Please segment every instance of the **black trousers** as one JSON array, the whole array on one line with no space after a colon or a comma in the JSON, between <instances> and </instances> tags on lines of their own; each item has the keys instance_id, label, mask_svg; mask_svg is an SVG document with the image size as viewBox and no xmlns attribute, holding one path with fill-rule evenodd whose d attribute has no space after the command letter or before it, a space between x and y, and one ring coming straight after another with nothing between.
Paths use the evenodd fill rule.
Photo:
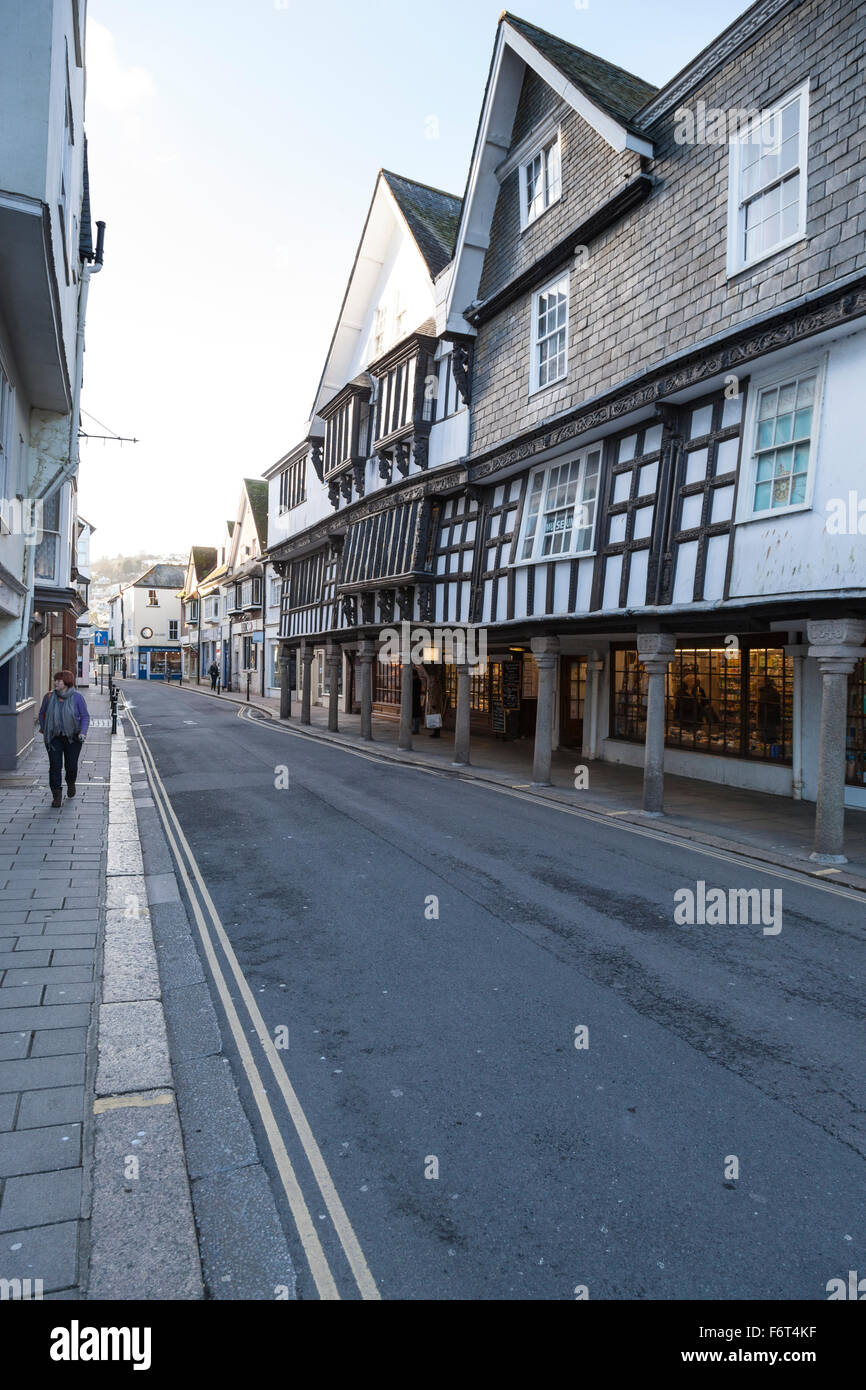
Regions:
<instances>
[{"instance_id":1,"label":"black trousers","mask_svg":"<svg viewBox=\"0 0 866 1390\"><path fill-rule=\"evenodd\" d=\"M81 741L60 735L53 738L48 745L49 767L49 786L54 793L62 789L63 774L65 765L66 780L68 785L76 783L79 758L82 745Z\"/></svg>"},{"instance_id":2,"label":"black trousers","mask_svg":"<svg viewBox=\"0 0 866 1390\"><path fill-rule=\"evenodd\" d=\"M212 691L216 689L218 677L212 674L211 677L211 685Z\"/></svg>"}]
</instances>

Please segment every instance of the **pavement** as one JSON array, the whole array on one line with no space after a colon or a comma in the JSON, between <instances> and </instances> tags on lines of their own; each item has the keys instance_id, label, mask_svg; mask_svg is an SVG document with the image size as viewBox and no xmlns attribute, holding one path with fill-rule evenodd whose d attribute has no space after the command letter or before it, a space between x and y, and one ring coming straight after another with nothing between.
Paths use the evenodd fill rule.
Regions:
<instances>
[{"instance_id":1,"label":"pavement","mask_svg":"<svg viewBox=\"0 0 866 1390\"><path fill-rule=\"evenodd\" d=\"M202 1298L203 1286L154 949L126 743L122 732L111 738L108 695L84 688L92 720L79 765L77 795L58 810L51 807L45 750L39 737L14 776L0 776L0 1240L0 1280L23 1282L3 1287L3 1298Z\"/></svg>"},{"instance_id":2,"label":"pavement","mask_svg":"<svg viewBox=\"0 0 866 1390\"><path fill-rule=\"evenodd\" d=\"M866 811L849 808L846 812L846 866L823 868L810 860L814 836L815 803L667 774L665 778L665 813L662 823L664 834L672 838L711 845L866 891ZM415 737L411 754L397 749L398 727L394 720L373 717L373 731L376 754L404 765L426 766L450 775L506 786L519 786L530 797L568 804L594 814L619 817L635 824L647 823L642 811L642 769L598 760L586 763L587 786L575 789L575 770L582 760L573 750L558 750L553 754L550 788L532 787L532 743L528 738L511 742L472 733L471 766L453 768L453 736L448 730L437 740L423 732ZM360 739L360 716L339 712L340 733L329 733L327 708L314 705L311 710L312 726L300 726L300 703L292 701L292 715L285 727L332 743L370 751L371 745ZM166 686L165 695L198 695L247 708L251 714L279 720L279 699L228 692L212 695L205 685Z\"/></svg>"}]
</instances>

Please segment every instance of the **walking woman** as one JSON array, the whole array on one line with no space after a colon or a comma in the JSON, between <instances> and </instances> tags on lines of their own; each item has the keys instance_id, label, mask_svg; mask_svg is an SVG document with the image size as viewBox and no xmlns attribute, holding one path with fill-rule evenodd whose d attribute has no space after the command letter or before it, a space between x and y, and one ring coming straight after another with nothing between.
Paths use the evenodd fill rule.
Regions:
<instances>
[{"instance_id":1,"label":"walking woman","mask_svg":"<svg viewBox=\"0 0 866 1390\"><path fill-rule=\"evenodd\" d=\"M59 809L62 805L62 782L65 769L68 797L75 797L78 763L81 749L89 727L90 717L83 695L74 690L74 676L71 671L63 670L55 672L53 692L45 695L40 709L39 723L49 758L49 783L53 796L52 806Z\"/></svg>"}]
</instances>

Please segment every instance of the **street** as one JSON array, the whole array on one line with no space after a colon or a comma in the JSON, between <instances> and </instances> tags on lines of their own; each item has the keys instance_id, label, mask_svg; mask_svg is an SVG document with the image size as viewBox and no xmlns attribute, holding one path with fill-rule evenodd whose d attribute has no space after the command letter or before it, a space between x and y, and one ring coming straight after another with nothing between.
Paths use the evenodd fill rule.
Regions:
<instances>
[{"instance_id":1,"label":"street","mask_svg":"<svg viewBox=\"0 0 866 1390\"><path fill-rule=\"evenodd\" d=\"M824 1299L827 1281L862 1268L863 1125L862 1002L857 983L864 912L859 895L714 851L666 841L659 821L640 829L575 816L521 793L475 784L468 778L395 766L260 720L208 696L128 680L128 733L140 732L158 778L153 795L167 796L313 1138L292 1117L222 946L216 953L333 1281L343 1299ZM303 1299L321 1295L282 1183L273 1144L219 996L212 988L228 1057L284 1224ZM782 930L768 935L759 923L678 925L674 894L701 882L720 888L782 890ZM325 1198L319 1154L339 1201Z\"/></svg>"}]
</instances>

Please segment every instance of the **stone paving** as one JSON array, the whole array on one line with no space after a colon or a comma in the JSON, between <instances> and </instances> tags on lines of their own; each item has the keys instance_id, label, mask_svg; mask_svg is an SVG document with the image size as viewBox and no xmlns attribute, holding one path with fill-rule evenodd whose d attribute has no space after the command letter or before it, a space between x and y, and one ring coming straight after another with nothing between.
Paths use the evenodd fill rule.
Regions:
<instances>
[{"instance_id":1,"label":"stone paving","mask_svg":"<svg viewBox=\"0 0 866 1390\"><path fill-rule=\"evenodd\" d=\"M94 690L83 690L93 720L81 756L76 797L53 810L48 785L48 761L40 735L14 777L0 777L0 1248L0 1279L41 1280L44 1297L75 1298L80 1282L89 1203L84 1161L89 1128L86 1101L94 997L107 826L110 738L107 697Z\"/></svg>"}]
</instances>

